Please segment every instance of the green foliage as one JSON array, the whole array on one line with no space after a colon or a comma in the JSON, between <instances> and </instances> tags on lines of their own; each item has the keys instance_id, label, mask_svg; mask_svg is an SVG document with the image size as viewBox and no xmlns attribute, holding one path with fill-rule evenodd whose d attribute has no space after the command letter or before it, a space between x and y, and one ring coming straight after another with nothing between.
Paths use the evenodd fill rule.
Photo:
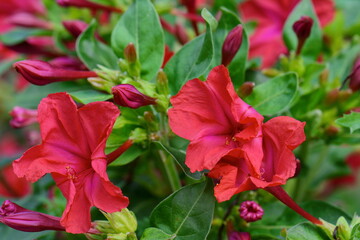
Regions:
<instances>
[{"instance_id":1,"label":"green foliage","mask_svg":"<svg viewBox=\"0 0 360 240\"><path fill-rule=\"evenodd\" d=\"M29 37L32 36L38 36L45 35L49 32L48 31L41 29L17 28L15 29L5 33L2 33L0 36L0 40L3 44L12 46L23 42Z\"/></svg>"},{"instance_id":2,"label":"green foliage","mask_svg":"<svg viewBox=\"0 0 360 240\"><path fill-rule=\"evenodd\" d=\"M291 228L287 231L287 235L286 239L289 240L310 240L308 239L315 240L331 240L322 230L315 225L314 225L310 223L301 223Z\"/></svg>"},{"instance_id":3,"label":"green foliage","mask_svg":"<svg viewBox=\"0 0 360 240\"><path fill-rule=\"evenodd\" d=\"M347 114L340 118L336 120L336 123L342 126L350 128L350 132L352 133L358 129L360 128L360 113L356 112L352 112L349 114Z\"/></svg>"},{"instance_id":4,"label":"green foliage","mask_svg":"<svg viewBox=\"0 0 360 240\"><path fill-rule=\"evenodd\" d=\"M162 64L164 53L164 40L163 31L157 14L152 3L148 0L136 0L123 15L118 22L111 36L111 44L118 57L123 58L123 52L125 48L129 43L133 43L135 45L137 56L141 65L141 78L145 80L151 80L154 78Z\"/></svg>"},{"instance_id":5,"label":"green foliage","mask_svg":"<svg viewBox=\"0 0 360 240\"><path fill-rule=\"evenodd\" d=\"M80 103L86 104L97 101L105 101L112 98L113 96L110 94L108 94L94 90L88 89L90 90L83 90L72 92L70 94L74 100Z\"/></svg>"}]
</instances>

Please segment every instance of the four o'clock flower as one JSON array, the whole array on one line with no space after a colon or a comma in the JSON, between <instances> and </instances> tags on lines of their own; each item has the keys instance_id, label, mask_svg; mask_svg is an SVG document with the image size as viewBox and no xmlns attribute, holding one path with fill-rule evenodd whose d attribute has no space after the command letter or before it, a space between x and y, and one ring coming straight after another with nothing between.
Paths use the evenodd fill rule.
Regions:
<instances>
[{"instance_id":1,"label":"four o'clock flower","mask_svg":"<svg viewBox=\"0 0 360 240\"><path fill-rule=\"evenodd\" d=\"M81 71L71 70L64 68L60 68L53 65L47 62L39 60L24 60L15 63L14 66L17 71L27 80L33 84L38 85L44 85L55 82L62 81L70 81L75 80L80 78L95 77L98 75L92 71Z\"/></svg>"},{"instance_id":2,"label":"four o'clock flower","mask_svg":"<svg viewBox=\"0 0 360 240\"><path fill-rule=\"evenodd\" d=\"M42 100L38 108L38 117L42 139L42 143L26 151L22 157L14 161L13 165L15 173L20 177L25 177L29 181L34 182L47 173L51 173L57 185L67 200L66 208L61 219L61 225L65 227L67 232L76 233L83 233L88 231L91 224L90 209L93 205L106 212L116 212L128 206L128 199L122 195L121 189L111 183L105 171L109 161L104 152L106 141L112 129L114 123L120 112L114 104L107 102L94 102L83 106L78 109L76 105L69 95L65 93L50 94L50 95Z\"/></svg>"},{"instance_id":3,"label":"four o'clock flower","mask_svg":"<svg viewBox=\"0 0 360 240\"><path fill-rule=\"evenodd\" d=\"M17 106L15 106L10 113L10 114L12 117L12 119L10 121L10 125L15 128L19 128L27 126L37 122L37 110L33 109L28 109Z\"/></svg>"},{"instance_id":4,"label":"four o'clock flower","mask_svg":"<svg viewBox=\"0 0 360 240\"><path fill-rule=\"evenodd\" d=\"M313 19L307 16L302 16L300 19L293 24L293 29L298 39L298 44L296 52L297 55L300 54L302 48L307 38L310 36L311 30L313 23Z\"/></svg>"},{"instance_id":5,"label":"four o'clock flower","mask_svg":"<svg viewBox=\"0 0 360 240\"><path fill-rule=\"evenodd\" d=\"M230 64L232 60L235 56L241 45L242 41L243 32L243 28L240 24L230 31L225 40L222 47L222 65L227 66Z\"/></svg>"},{"instance_id":6,"label":"four o'clock flower","mask_svg":"<svg viewBox=\"0 0 360 240\"><path fill-rule=\"evenodd\" d=\"M114 102L119 105L122 106L132 108L137 108L148 105L152 105L156 104L156 99L145 95L136 89L133 85L127 84L121 84L114 87L112 87L112 93L114 96Z\"/></svg>"},{"instance_id":7,"label":"four o'clock flower","mask_svg":"<svg viewBox=\"0 0 360 240\"><path fill-rule=\"evenodd\" d=\"M264 212L261 206L255 202L253 201L245 201L241 203L239 211L241 219L242 218L248 222L252 222L257 221L261 219L264 213Z\"/></svg>"}]
</instances>

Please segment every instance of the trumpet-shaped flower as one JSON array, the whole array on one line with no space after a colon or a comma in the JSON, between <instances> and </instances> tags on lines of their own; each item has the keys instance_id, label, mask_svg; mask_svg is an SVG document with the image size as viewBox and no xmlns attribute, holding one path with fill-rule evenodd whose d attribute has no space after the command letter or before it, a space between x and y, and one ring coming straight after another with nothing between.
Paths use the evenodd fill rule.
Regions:
<instances>
[{"instance_id":1,"label":"trumpet-shaped flower","mask_svg":"<svg viewBox=\"0 0 360 240\"><path fill-rule=\"evenodd\" d=\"M67 200L66 208L61 219L61 223L69 233L83 233L88 231L90 227L90 207L95 206L106 212L112 212L119 211L128 205L128 199L122 195L121 190L109 181L106 171L108 160L104 152L106 141L111 131L113 125L120 111L114 104L106 102L96 102L88 104L78 109L76 105L69 95L65 93L55 93L42 100L38 108L38 119L40 124L42 143L26 151L23 156L13 163L15 173L20 177L25 176L28 181L35 182L45 174L50 173Z\"/></svg>"}]
</instances>

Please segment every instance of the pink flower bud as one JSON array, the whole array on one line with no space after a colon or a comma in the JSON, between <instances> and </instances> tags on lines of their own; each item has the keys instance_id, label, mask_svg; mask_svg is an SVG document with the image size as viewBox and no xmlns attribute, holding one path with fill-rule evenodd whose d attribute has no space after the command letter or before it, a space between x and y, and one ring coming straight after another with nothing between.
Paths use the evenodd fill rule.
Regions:
<instances>
[{"instance_id":1,"label":"pink flower bud","mask_svg":"<svg viewBox=\"0 0 360 240\"><path fill-rule=\"evenodd\" d=\"M238 25L230 31L225 40L222 47L222 64L227 67L235 56L241 45L242 41L243 31L243 27L240 25Z\"/></svg>"},{"instance_id":2,"label":"pink flower bud","mask_svg":"<svg viewBox=\"0 0 360 240\"><path fill-rule=\"evenodd\" d=\"M133 108L137 108L148 105L156 104L156 99L145 95L140 92L133 86L129 84L121 84L114 87L112 87L112 93L114 96L114 102L119 105L121 106Z\"/></svg>"},{"instance_id":3,"label":"pink flower bud","mask_svg":"<svg viewBox=\"0 0 360 240\"><path fill-rule=\"evenodd\" d=\"M240 217L244 219L244 220L248 222L252 222L257 221L261 219L264 213L264 212L260 205L253 201L244 201L246 202L242 202L239 210L240 214Z\"/></svg>"},{"instance_id":4,"label":"pink flower bud","mask_svg":"<svg viewBox=\"0 0 360 240\"><path fill-rule=\"evenodd\" d=\"M0 209L0 222L8 226L17 230L28 232L37 232L46 230L50 230L65 231L65 227L61 226L59 217L52 216L38 212L32 211L24 208L8 200L5 200L2 205Z\"/></svg>"},{"instance_id":5,"label":"pink flower bud","mask_svg":"<svg viewBox=\"0 0 360 240\"><path fill-rule=\"evenodd\" d=\"M69 20L67 21L63 21L62 23L63 25L70 34L75 38L77 38L88 26L88 24L80 20Z\"/></svg>"},{"instance_id":6,"label":"pink flower bud","mask_svg":"<svg viewBox=\"0 0 360 240\"><path fill-rule=\"evenodd\" d=\"M79 60L76 58L71 57L67 56L61 56L63 57L58 57L51 60L49 63L50 64L55 67L60 68L72 70L87 70L86 66Z\"/></svg>"},{"instance_id":7,"label":"pink flower bud","mask_svg":"<svg viewBox=\"0 0 360 240\"><path fill-rule=\"evenodd\" d=\"M37 110L23 108L18 106L15 106L10 113L11 117L12 115L12 120L10 121L10 125L14 128L19 128L31 125L32 124L37 122Z\"/></svg>"},{"instance_id":8,"label":"pink flower bud","mask_svg":"<svg viewBox=\"0 0 360 240\"><path fill-rule=\"evenodd\" d=\"M123 12L122 9L117 8L115 7L103 5L98 3L86 0L56 0L56 1L60 6L65 7L70 7L87 8L93 10L98 10L111 11L121 13Z\"/></svg>"},{"instance_id":9,"label":"pink flower bud","mask_svg":"<svg viewBox=\"0 0 360 240\"><path fill-rule=\"evenodd\" d=\"M98 75L92 71L82 71L70 70L63 68L59 68L50 64L50 63L38 60L24 60L15 63L14 66L17 71L27 80L33 84L38 85L44 85L55 82L62 81L69 81L82 78L95 77Z\"/></svg>"},{"instance_id":10,"label":"pink flower bud","mask_svg":"<svg viewBox=\"0 0 360 240\"><path fill-rule=\"evenodd\" d=\"M297 56L300 53L303 46L307 38L310 36L311 30L313 23L313 19L307 16L302 16L300 19L293 24L293 29L298 39L298 46L296 52Z\"/></svg>"},{"instance_id":11,"label":"pink flower bud","mask_svg":"<svg viewBox=\"0 0 360 240\"><path fill-rule=\"evenodd\" d=\"M355 63L353 67L352 72L349 76L348 78L350 79L349 86L350 89L354 92L359 90L360 88L360 58L358 58Z\"/></svg>"},{"instance_id":12,"label":"pink flower bud","mask_svg":"<svg viewBox=\"0 0 360 240\"><path fill-rule=\"evenodd\" d=\"M12 15L6 19L10 24L22 27L34 28L51 29L52 29L52 24L48 22L38 18L34 15L29 13L24 12L20 12Z\"/></svg>"},{"instance_id":13,"label":"pink flower bud","mask_svg":"<svg viewBox=\"0 0 360 240\"><path fill-rule=\"evenodd\" d=\"M132 43L130 43L125 47L124 52L124 56L126 60L130 63L135 63L137 59L136 49L134 44Z\"/></svg>"},{"instance_id":14,"label":"pink flower bud","mask_svg":"<svg viewBox=\"0 0 360 240\"><path fill-rule=\"evenodd\" d=\"M237 232L233 231L233 232L228 233L228 240L251 240L251 237L249 233L245 232Z\"/></svg>"},{"instance_id":15,"label":"pink flower bud","mask_svg":"<svg viewBox=\"0 0 360 240\"><path fill-rule=\"evenodd\" d=\"M185 28L182 25L178 23L176 24L175 25L175 35L177 39L180 43L184 45L185 44L189 41L189 38Z\"/></svg>"}]
</instances>

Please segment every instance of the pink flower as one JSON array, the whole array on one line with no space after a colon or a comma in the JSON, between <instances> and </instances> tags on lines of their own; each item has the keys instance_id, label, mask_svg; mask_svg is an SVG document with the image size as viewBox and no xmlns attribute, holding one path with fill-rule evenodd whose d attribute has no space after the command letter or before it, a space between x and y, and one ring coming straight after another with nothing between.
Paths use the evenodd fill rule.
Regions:
<instances>
[{"instance_id":1,"label":"pink flower","mask_svg":"<svg viewBox=\"0 0 360 240\"><path fill-rule=\"evenodd\" d=\"M248 222L252 222L257 221L261 219L264 213L264 212L260 205L253 201L245 201L241 203L239 211L240 213L240 217L244 219L244 220Z\"/></svg>"},{"instance_id":2,"label":"pink flower","mask_svg":"<svg viewBox=\"0 0 360 240\"><path fill-rule=\"evenodd\" d=\"M42 143L26 151L22 157L14 161L13 165L15 173L20 177L25 176L28 181L35 182L45 174L50 173L67 200L66 208L61 219L61 225L65 227L66 231L73 233L83 233L88 231L91 225L90 209L93 205L106 212L112 212L119 211L128 205L128 199L122 195L121 189L111 183L106 172L107 164L113 159L108 159L104 152L106 141L111 132L113 125L120 111L114 104L107 102L95 102L85 105L78 109L76 105L69 95L65 93L55 93L42 100L38 108L38 119L40 124Z\"/></svg>"},{"instance_id":3,"label":"pink flower","mask_svg":"<svg viewBox=\"0 0 360 240\"><path fill-rule=\"evenodd\" d=\"M10 125L15 128L19 128L31 125L32 124L37 122L37 110L32 109L28 109L17 106L15 106L10 113L11 117L12 115L12 120L10 121Z\"/></svg>"},{"instance_id":4,"label":"pink flower","mask_svg":"<svg viewBox=\"0 0 360 240\"><path fill-rule=\"evenodd\" d=\"M112 93L114 96L114 102L120 106L122 106L132 108L137 108L148 105L152 105L156 104L156 99L145 95L143 94L139 91L133 86L129 84L121 84L114 87L112 87Z\"/></svg>"},{"instance_id":5,"label":"pink flower","mask_svg":"<svg viewBox=\"0 0 360 240\"><path fill-rule=\"evenodd\" d=\"M261 137L262 133L261 126L263 117L237 96L226 68L222 65L212 69L206 81L204 82L198 79L194 79L187 82L182 88L177 95L171 98L173 108L169 110L169 124L174 133L190 141L187 151L186 158L186 163L192 172L199 171L206 169L211 170L219 162L221 158L240 148L246 153L250 153L247 157L253 162L255 168L259 169L262 157L262 151L257 150L262 148L262 144Z\"/></svg>"},{"instance_id":6,"label":"pink flower","mask_svg":"<svg viewBox=\"0 0 360 240\"><path fill-rule=\"evenodd\" d=\"M52 24L46 21L39 18L32 14L24 12L20 12L12 15L7 18L7 21L11 24L16 26L32 28L39 28L48 29L52 29Z\"/></svg>"},{"instance_id":7,"label":"pink flower","mask_svg":"<svg viewBox=\"0 0 360 240\"><path fill-rule=\"evenodd\" d=\"M264 68L271 67L277 60L280 54L288 52L282 39L282 33L283 27L287 19L291 12L300 1L301 0L269 0L265 1L261 0L248 0L243 2L239 6L239 10L244 21L256 21L258 24L255 31L250 38L250 51L249 56L250 58L261 57L263 61L261 67ZM321 26L324 26L333 19L335 11L333 0L312 0L316 13L320 21Z\"/></svg>"},{"instance_id":8,"label":"pink flower","mask_svg":"<svg viewBox=\"0 0 360 240\"><path fill-rule=\"evenodd\" d=\"M70 81L81 78L94 77L98 76L95 72L89 71L81 71L71 70L64 68L60 68L50 64L50 63L38 60L25 60L14 63L14 68L27 80L33 84L38 85L44 85L55 82L62 81Z\"/></svg>"}]
</instances>

